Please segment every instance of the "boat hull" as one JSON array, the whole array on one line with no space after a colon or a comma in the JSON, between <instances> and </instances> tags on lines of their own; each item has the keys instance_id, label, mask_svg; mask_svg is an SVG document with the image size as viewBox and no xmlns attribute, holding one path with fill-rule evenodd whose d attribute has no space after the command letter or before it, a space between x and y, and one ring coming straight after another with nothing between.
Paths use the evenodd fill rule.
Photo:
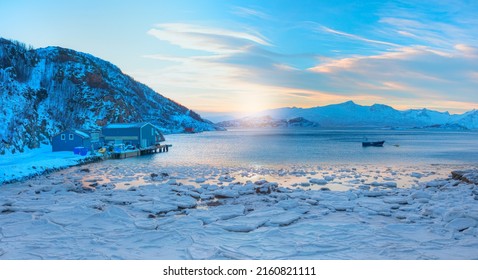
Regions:
<instances>
[{"instance_id":1,"label":"boat hull","mask_svg":"<svg viewBox=\"0 0 478 280\"><path fill-rule=\"evenodd\" d=\"M377 141L375 142L362 142L362 146L365 147L383 147L383 145L385 141Z\"/></svg>"}]
</instances>

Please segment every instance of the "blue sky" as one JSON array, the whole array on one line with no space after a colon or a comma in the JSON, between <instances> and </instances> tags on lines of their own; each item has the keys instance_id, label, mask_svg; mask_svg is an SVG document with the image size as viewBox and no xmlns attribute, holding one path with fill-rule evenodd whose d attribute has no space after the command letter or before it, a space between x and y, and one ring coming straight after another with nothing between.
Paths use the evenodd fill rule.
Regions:
<instances>
[{"instance_id":1,"label":"blue sky","mask_svg":"<svg viewBox=\"0 0 478 280\"><path fill-rule=\"evenodd\" d=\"M478 107L478 1L319 1L299 1L271 0L254 1L186 0L164 1L117 1L1 0L0 5L0 36L21 41L36 47L56 45L90 53L118 65L123 71L162 94L202 113L248 112L286 106L311 107L352 100L365 105L377 103L387 104L399 109L426 107L458 114Z\"/></svg>"}]
</instances>

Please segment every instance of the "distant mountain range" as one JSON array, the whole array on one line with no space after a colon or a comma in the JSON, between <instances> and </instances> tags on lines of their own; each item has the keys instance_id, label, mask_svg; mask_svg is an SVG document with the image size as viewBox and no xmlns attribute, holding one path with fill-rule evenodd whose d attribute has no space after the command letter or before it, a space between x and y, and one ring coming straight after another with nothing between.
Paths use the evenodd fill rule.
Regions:
<instances>
[{"instance_id":1,"label":"distant mountain range","mask_svg":"<svg viewBox=\"0 0 478 280\"><path fill-rule=\"evenodd\" d=\"M217 125L226 128L271 128L275 127L279 128L292 127L319 127L319 123L312 122L301 117L294 118L290 119L281 119L273 118L268 115L266 116L261 116L257 117L255 116L247 117L229 121L225 121L217 123Z\"/></svg>"},{"instance_id":2,"label":"distant mountain range","mask_svg":"<svg viewBox=\"0 0 478 280\"><path fill-rule=\"evenodd\" d=\"M461 129L478 129L478 110L473 110L463 114L450 114L447 112L440 112L427 109L415 109L400 111L386 105L376 104L369 106L358 105L352 101L343 103L304 109L302 108L291 107L281 108L263 111L244 118L228 121L219 122L217 125L227 128L234 127L277 127L276 123L284 123L297 118L301 118L302 123L306 122L315 124L313 126L330 127L379 127L402 128L424 128Z\"/></svg>"},{"instance_id":3,"label":"distant mountain range","mask_svg":"<svg viewBox=\"0 0 478 280\"><path fill-rule=\"evenodd\" d=\"M188 128L197 132L218 129L213 123L204 119L197 113L157 93L145 85L122 73L119 68L108 62L88 54L58 47L50 47L38 49L28 48L25 44L0 38L0 155L9 152L22 151L26 148L37 148L41 142L48 144L51 136L66 128L95 129L110 123L139 122L147 121L157 125L164 133L181 132Z\"/></svg>"}]
</instances>

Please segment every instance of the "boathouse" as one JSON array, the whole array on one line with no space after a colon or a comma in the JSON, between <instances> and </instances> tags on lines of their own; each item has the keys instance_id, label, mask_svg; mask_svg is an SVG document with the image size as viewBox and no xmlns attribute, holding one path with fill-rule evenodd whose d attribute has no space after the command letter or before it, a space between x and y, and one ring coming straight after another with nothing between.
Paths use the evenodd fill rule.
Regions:
<instances>
[{"instance_id":1,"label":"boathouse","mask_svg":"<svg viewBox=\"0 0 478 280\"><path fill-rule=\"evenodd\" d=\"M70 130L65 130L53 136L51 141L52 145L52 152L61 151L74 151L75 148L79 147L83 147L89 150L97 147L91 147L97 145L99 141L99 132L92 133L94 137L88 132L80 130L72 129L68 129Z\"/></svg>"},{"instance_id":2,"label":"boathouse","mask_svg":"<svg viewBox=\"0 0 478 280\"><path fill-rule=\"evenodd\" d=\"M111 124L107 125L102 128L102 134L104 138L105 143L110 144L119 144L132 145L138 148L146 148L155 145L157 145L161 142L166 140L160 130L155 126L148 122L142 122L140 123L119 123Z\"/></svg>"}]
</instances>

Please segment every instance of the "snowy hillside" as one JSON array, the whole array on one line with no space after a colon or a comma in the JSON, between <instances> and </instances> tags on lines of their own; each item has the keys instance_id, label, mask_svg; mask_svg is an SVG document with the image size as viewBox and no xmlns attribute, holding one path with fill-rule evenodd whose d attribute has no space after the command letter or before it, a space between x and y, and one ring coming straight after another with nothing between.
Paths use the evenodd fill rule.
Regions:
<instances>
[{"instance_id":1,"label":"snowy hillside","mask_svg":"<svg viewBox=\"0 0 478 280\"><path fill-rule=\"evenodd\" d=\"M88 54L58 47L51 47L40 49L26 48L24 44L0 38L0 124L0 155L9 152L22 151L26 148L36 148L41 143L48 143L51 136L66 128L76 128L87 129L98 128L109 123L136 122L148 121L160 127L165 133L182 132L187 127L191 127L195 131L216 130L215 124L203 119L195 112L157 93L148 87L123 74L120 69L110 63Z\"/></svg>"},{"instance_id":2,"label":"snowy hillside","mask_svg":"<svg viewBox=\"0 0 478 280\"><path fill-rule=\"evenodd\" d=\"M281 108L264 111L245 118L251 122L255 119L259 119L267 116L274 120L291 119L300 117L324 127L420 127L439 125L448 125L445 127L463 127L469 129L478 129L478 111L474 110L461 115L451 115L447 112L439 112L426 109L400 111L386 105L376 104L369 106L358 105L352 101L343 103L305 109L301 108ZM238 120L218 123L218 125L229 127L233 124L237 124Z\"/></svg>"}]
</instances>

